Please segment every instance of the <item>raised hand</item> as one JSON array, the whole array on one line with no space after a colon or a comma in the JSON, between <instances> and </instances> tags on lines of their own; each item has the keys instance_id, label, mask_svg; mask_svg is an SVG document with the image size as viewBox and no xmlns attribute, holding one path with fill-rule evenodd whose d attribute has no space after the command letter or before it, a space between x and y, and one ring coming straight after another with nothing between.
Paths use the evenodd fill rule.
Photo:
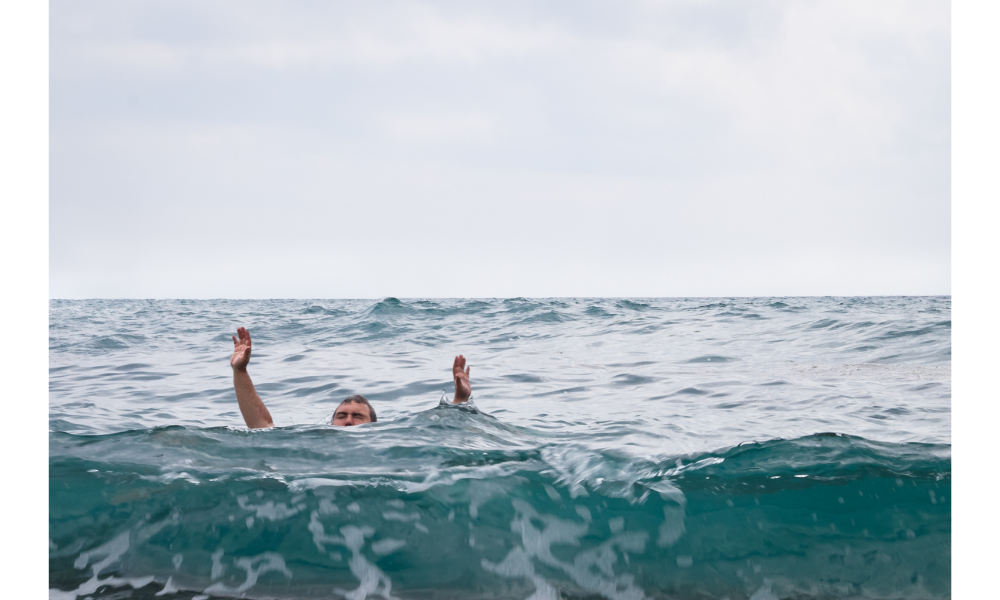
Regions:
<instances>
[{"instance_id":1,"label":"raised hand","mask_svg":"<svg viewBox=\"0 0 1000 600\"><path fill-rule=\"evenodd\" d=\"M455 358L453 366L453 375L455 386L455 396L453 402L455 404L466 402L471 397L471 386L469 380L469 374L472 367L466 367L466 359L461 354Z\"/></svg>"},{"instance_id":2,"label":"raised hand","mask_svg":"<svg viewBox=\"0 0 1000 600\"><path fill-rule=\"evenodd\" d=\"M239 340L233 335L234 351L231 360L231 365L234 370L245 371L249 362L251 353L251 340L249 332L245 328L241 327L237 331Z\"/></svg>"},{"instance_id":3,"label":"raised hand","mask_svg":"<svg viewBox=\"0 0 1000 600\"><path fill-rule=\"evenodd\" d=\"M256 391L246 369L250 359L251 351L251 340L249 332L241 326L237 331L239 338L233 336L234 350L231 360L234 387L237 399L241 412L248 427L252 428L273 427L273 421L266 407Z\"/></svg>"}]
</instances>

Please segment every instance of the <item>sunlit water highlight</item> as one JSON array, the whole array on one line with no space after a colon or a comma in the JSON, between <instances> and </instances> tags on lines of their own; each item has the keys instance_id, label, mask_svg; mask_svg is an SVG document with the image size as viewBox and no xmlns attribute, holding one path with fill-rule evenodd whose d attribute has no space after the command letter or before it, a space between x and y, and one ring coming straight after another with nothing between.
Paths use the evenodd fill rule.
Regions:
<instances>
[{"instance_id":1,"label":"sunlit water highlight","mask_svg":"<svg viewBox=\"0 0 1000 600\"><path fill-rule=\"evenodd\" d=\"M52 301L50 309L50 595L54 598L114 597L409 598L716 598L950 598L950 297L924 298L640 299L296 301ZM250 329L255 344L249 372L279 427L251 433L243 428L228 367L232 333L240 324ZM327 426L336 403L351 393L364 393L378 408L379 423L347 430ZM450 390L450 361L459 352L469 359L475 407L465 410L437 404Z\"/></svg>"}]
</instances>

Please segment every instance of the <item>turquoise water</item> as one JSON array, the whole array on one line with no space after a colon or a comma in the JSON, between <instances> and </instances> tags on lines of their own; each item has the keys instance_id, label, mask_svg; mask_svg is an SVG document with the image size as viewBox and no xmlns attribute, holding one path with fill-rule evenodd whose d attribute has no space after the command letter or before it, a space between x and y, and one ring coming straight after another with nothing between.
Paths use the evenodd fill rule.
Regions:
<instances>
[{"instance_id":1,"label":"turquoise water","mask_svg":"<svg viewBox=\"0 0 1000 600\"><path fill-rule=\"evenodd\" d=\"M951 581L950 297L928 298L637 299L292 301L52 301L50 308L50 597L459 598L753 598L947 598ZM254 335L250 372L278 427L246 431L235 400L228 363L233 331L242 324ZM353 428L327 426L336 403L349 394L364 393L378 409L379 423ZM450 360L461 352L472 367L473 406L461 408L438 404L451 391Z\"/></svg>"}]
</instances>

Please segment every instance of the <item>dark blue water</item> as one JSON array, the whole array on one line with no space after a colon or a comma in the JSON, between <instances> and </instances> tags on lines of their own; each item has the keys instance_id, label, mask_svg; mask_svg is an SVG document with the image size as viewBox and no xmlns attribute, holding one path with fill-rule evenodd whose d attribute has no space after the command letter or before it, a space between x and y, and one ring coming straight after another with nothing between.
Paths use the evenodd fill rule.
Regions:
<instances>
[{"instance_id":1,"label":"dark blue water","mask_svg":"<svg viewBox=\"0 0 1000 600\"><path fill-rule=\"evenodd\" d=\"M950 297L926 298L639 299L296 301L52 301L50 312L50 596L54 598L239 597L272 598L713 598L950 598L951 570ZM234 330L242 324L254 335L250 373L278 427L246 431L236 403L228 363ZM380 422L350 429L327 426L336 403L349 394L364 393L378 409ZM451 392L450 361L459 352L469 359L474 405L464 409L437 403Z\"/></svg>"}]
</instances>

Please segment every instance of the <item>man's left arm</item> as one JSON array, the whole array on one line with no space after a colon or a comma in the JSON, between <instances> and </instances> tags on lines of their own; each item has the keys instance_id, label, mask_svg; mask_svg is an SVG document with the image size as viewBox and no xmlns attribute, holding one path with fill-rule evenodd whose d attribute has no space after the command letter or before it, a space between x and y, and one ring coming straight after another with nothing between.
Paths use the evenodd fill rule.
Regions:
<instances>
[{"instance_id":1,"label":"man's left arm","mask_svg":"<svg viewBox=\"0 0 1000 600\"><path fill-rule=\"evenodd\" d=\"M465 403L471 396L471 386L469 380L469 374L472 367L466 367L466 359L461 355L455 357L453 368L453 375L455 387L455 395L452 404L458 404Z\"/></svg>"}]
</instances>

